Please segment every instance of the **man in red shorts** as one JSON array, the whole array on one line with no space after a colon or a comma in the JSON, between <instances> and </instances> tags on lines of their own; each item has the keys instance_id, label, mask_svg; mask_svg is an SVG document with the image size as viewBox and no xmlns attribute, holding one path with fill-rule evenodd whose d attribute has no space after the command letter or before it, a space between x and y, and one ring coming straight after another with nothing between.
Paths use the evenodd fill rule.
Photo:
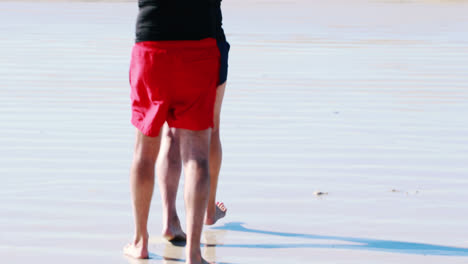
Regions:
<instances>
[{"instance_id":1,"label":"man in red shorts","mask_svg":"<svg viewBox=\"0 0 468 264\"><path fill-rule=\"evenodd\" d=\"M213 126L213 115L219 71L219 52L216 41L216 3L211 0L184 0L172 1L150 0L139 0L139 12L136 29L136 43L133 49L130 70L131 99L132 103L132 124L137 128L136 141L130 179L135 222L135 235L133 241L124 248L124 254L136 258L148 258L148 235L147 224L154 183L155 164L160 146L160 133L162 125L167 122L174 132L174 136L179 143L180 153L185 175L185 196L187 241L186 248L186 264L207 263L201 256L200 240L210 187L209 168L209 153L211 130Z\"/></svg>"}]
</instances>

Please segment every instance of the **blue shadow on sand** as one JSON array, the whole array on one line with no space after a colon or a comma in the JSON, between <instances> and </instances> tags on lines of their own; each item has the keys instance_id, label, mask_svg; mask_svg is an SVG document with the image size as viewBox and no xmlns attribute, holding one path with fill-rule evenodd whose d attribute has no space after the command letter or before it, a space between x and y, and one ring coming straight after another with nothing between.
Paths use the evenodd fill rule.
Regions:
<instances>
[{"instance_id":1,"label":"blue shadow on sand","mask_svg":"<svg viewBox=\"0 0 468 264\"><path fill-rule=\"evenodd\" d=\"M242 225L245 223L237 222L231 222L219 227L214 227L213 229L252 233L294 238L320 240L331 240L358 243L358 245L334 244L305 243L289 244L236 244L214 245L205 245L208 246L246 248L262 248L266 249L289 248L323 248L340 249L363 250L387 252L422 255L443 256L468 256L468 248L462 248L436 245L421 243L416 243L397 241L346 237L313 235L307 234L278 232L254 229L247 228Z\"/></svg>"}]
</instances>

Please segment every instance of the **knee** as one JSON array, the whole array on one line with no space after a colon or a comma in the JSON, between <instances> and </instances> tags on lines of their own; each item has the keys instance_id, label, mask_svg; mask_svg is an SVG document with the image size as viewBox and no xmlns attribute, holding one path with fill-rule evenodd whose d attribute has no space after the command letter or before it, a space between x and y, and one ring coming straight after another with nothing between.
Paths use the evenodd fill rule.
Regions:
<instances>
[{"instance_id":1,"label":"knee","mask_svg":"<svg viewBox=\"0 0 468 264\"><path fill-rule=\"evenodd\" d=\"M209 163L208 158L204 157L199 157L201 158L196 158L188 161L186 165L186 168L191 171L194 172L202 178L209 177Z\"/></svg>"},{"instance_id":2,"label":"knee","mask_svg":"<svg viewBox=\"0 0 468 264\"><path fill-rule=\"evenodd\" d=\"M153 158L140 156L136 156L134 159L133 164L133 169L137 171L145 171L154 169L155 164L155 160Z\"/></svg>"},{"instance_id":3,"label":"knee","mask_svg":"<svg viewBox=\"0 0 468 264\"><path fill-rule=\"evenodd\" d=\"M166 161L170 167L180 167L181 165L181 160L179 148L177 139L173 133L167 133L169 134L165 135L164 139L167 143L169 147L167 154L161 158Z\"/></svg>"}]
</instances>

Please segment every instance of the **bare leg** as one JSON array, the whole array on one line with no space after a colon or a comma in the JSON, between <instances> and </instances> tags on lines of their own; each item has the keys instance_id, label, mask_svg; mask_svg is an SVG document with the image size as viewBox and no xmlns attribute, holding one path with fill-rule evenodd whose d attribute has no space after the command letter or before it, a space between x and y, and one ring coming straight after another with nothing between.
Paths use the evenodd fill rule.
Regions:
<instances>
[{"instance_id":1,"label":"bare leg","mask_svg":"<svg viewBox=\"0 0 468 264\"><path fill-rule=\"evenodd\" d=\"M178 242L186 240L186 236L181 227L179 218L176 209L176 200L181 171L181 163L178 138L175 135L175 129L169 128L166 123L161 133L162 141L160 150L160 154L157 161L156 167L160 192L161 193L163 212L163 228L162 233L163 237L172 242Z\"/></svg>"},{"instance_id":2,"label":"bare leg","mask_svg":"<svg viewBox=\"0 0 468 264\"><path fill-rule=\"evenodd\" d=\"M169 240L181 240L185 239L185 235L180 227L180 222L176 210L176 199L177 189L180 178L181 164L179 143L174 134L174 130L165 125L162 134L162 143L159 157L156 165L159 185L163 203L163 236ZM205 224L212 225L225 216L227 210L223 203L216 202L216 196L218 181L222 160L222 148L220 138L220 115L222 102L224 95L226 83L217 86L217 90L214 113L214 126L211 133L210 153L209 157L210 171L210 194L205 219Z\"/></svg>"},{"instance_id":3,"label":"bare leg","mask_svg":"<svg viewBox=\"0 0 468 264\"><path fill-rule=\"evenodd\" d=\"M226 82L217 87L217 91L215 104L214 115L214 126L212 130L211 136L210 153L210 193L205 219L205 225L212 225L216 223L219 219L225 216L227 210L222 203L216 203L216 196L219 174L221 166L222 160L222 148L220 138L220 117L222 101L224 96Z\"/></svg>"},{"instance_id":4,"label":"bare leg","mask_svg":"<svg viewBox=\"0 0 468 264\"><path fill-rule=\"evenodd\" d=\"M183 162L185 178L185 188L184 193L186 212L186 226L187 234L186 257L186 264L192 264L207 263L202 259L200 245L201 234L203 226L203 222L208 200L210 184L209 167L209 149L211 129L199 131L193 131L182 129L176 129L176 135L180 141L181 157Z\"/></svg>"},{"instance_id":5,"label":"bare leg","mask_svg":"<svg viewBox=\"0 0 468 264\"><path fill-rule=\"evenodd\" d=\"M134 153L134 157L132 165L130 178L131 192L135 222L135 235L132 243L128 244L124 249L124 253L129 256L136 258L148 258L148 236L147 223L154 185L154 168L160 145L160 137L156 137L154 138L143 135L140 131L137 130L136 135L136 141Z\"/></svg>"}]
</instances>

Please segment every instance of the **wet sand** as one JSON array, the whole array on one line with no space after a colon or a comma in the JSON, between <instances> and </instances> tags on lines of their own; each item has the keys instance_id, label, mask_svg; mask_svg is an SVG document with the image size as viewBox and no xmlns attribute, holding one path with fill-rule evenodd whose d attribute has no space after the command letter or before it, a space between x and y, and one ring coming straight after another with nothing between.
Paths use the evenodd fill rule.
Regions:
<instances>
[{"instance_id":1,"label":"wet sand","mask_svg":"<svg viewBox=\"0 0 468 264\"><path fill-rule=\"evenodd\" d=\"M228 207L228 217L214 227L205 228L205 257L222 263L468 263L468 116L468 1L257 1L223 1L225 29L232 46L228 82L222 114L222 134L224 157L218 196ZM132 220L128 175L132 154L134 129L129 122L128 60L133 41L136 3L120 1L76 2L44 1L40 3L0 1L0 259L1 263L168 263L184 263L183 249L166 244L160 238L161 221L159 191L155 191L150 219L152 260L133 262L122 256L121 248L132 236ZM178 206L183 219L183 199L179 192Z\"/></svg>"}]
</instances>

